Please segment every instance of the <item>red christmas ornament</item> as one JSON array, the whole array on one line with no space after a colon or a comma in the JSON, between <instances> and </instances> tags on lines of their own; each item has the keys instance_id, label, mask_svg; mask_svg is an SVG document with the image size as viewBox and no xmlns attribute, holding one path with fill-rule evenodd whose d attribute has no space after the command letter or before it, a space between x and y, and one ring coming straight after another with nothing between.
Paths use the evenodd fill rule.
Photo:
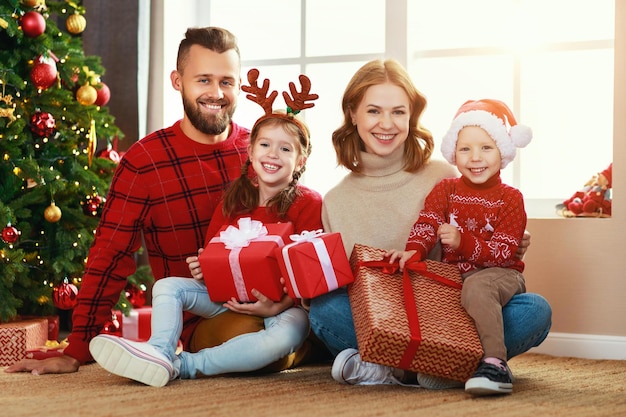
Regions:
<instances>
[{"instance_id":1,"label":"red christmas ornament","mask_svg":"<svg viewBox=\"0 0 626 417\"><path fill-rule=\"evenodd\" d=\"M56 66L46 62L37 62L33 67L31 71L30 78L33 83L37 88L46 89L53 85L56 80L57 76L57 71Z\"/></svg>"},{"instance_id":2,"label":"red christmas ornament","mask_svg":"<svg viewBox=\"0 0 626 417\"><path fill-rule=\"evenodd\" d=\"M143 284L139 287L129 284L125 290L125 295L128 300L134 308L140 308L144 306L146 302L145 286Z\"/></svg>"},{"instance_id":3,"label":"red christmas ornament","mask_svg":"<svg viewBox=\"0 0 626 417\"><path fill-rule=\"evenodd\" d=\"M31 125L30 127L32 132L41 137L47 137L51 136L54 132L55 128L55 120L53 116L48 112L36 111L31 118Z\"/></svg>"},{"instance_id":4,"label":"red christmas ornament","mask_svg":"<svg viewBox=\"0 0 626 417\"><path fill-rule=\"evenodd\" d=\"M63 310L68 310L73 308L77 303L77 298L78 290L76 286L65 279L64 282L53 288L53 302L56 307Z\"/></svg>"},{"instance_id":5,"label":"red christmas ornament","mask_svg":"<svg viewBox=\"0 0 626 417\"><path fill-rule=\"evenodd\" d=\"M110 146L107 147L107 148L100 151L97 155L99 157L104 159L108 159L112 161L117 164L120 162L120 157L119 153Z\"/></svg>"},{"instance_id":6,"label":"red christmas ornament","mask_svg":"<svg viewBox=\"0 0 626 417\"><path fill-rule=\"evenodd\" d=\"M20 232L19 233L18 229L12 226L9 222L6 227L3 228L2 233L2 238L5 243L10 244L14 243L18 240Z\"/></svg>"},{"instance_id":7,"label":"red christmas ornament","mask_svg":"<svg viewBox=\"0 0 626 417\"><path fill-rule=\"evenodd\" d=\"M103 106L107 104L110 99L111 94L109 87L104 83L102 83L98 86L96 86L97 93L97 97L95 102L94 104L98 106Z\"/></svg>"},{"instance_id":8,"label":"red christmas ornament","mask_svg":"<svg viewBox=\"0 0 626 417\"><path fill-rule=\"evenodd\" d=\"M103 205L106 199L96 194L88 197L83 204L83 210L86 215L96 216L100 214Z\"/></svg>"},{"instance_id":9,"label":"red christmas ornament","mask_svg":"<svg viewBox=\"0 0 626 417\"><path fill-rule=\"evenodd\" d=\"M46 26L45 18L39 13L34 11L30 11L25 13L20 20L20 24L22 28L24 34L28 37L34 38L39 36L44 33Z\"/></svg>"},{"instance_id":10,"label":"red christmas ornament","mask_svg":"<svg viewBox=\"0 0 626 417\"><path fill-rule=\"evenodd\" d=\"M121 327L116 315L112 311L112 316L111 320L106 323L105 324L101 333L117 335L121 336Z\"/></svg>"}]
</instances>

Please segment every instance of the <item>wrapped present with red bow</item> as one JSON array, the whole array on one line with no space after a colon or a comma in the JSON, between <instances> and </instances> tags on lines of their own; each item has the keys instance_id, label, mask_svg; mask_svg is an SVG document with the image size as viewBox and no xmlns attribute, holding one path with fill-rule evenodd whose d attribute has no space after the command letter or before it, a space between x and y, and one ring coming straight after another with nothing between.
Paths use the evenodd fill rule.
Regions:
<instances>
[{"instance_id":1,"label":"wrapped present with red bow","mask_svg":"<svg viewBox=\"0 0 626 417\"><path fill-rule=\"evenodd\" d=\"M48 319L39 317L41 318L21 319L5 323L0 323L0 366L9 366L25 358L27 351L44 345L48 339Z\"/></svg>"},{"instance_id":2,"label":"wrapped present with red bow","mask_svg":"<svg viewBox=\"0 0 626 417\"><path fill-rule=\"evenodd\" d=\"M349 284L355 280L348 260L340 233L323 233L321 229L314 231L305 231L300 234L290 235L292 242L277 250L278 263L290 297L295 299L304 298L312 298Z\"/></svg>"},{"instance_id":3,"label":"wrapped present with red bow","mask_svg":"<svg viewBox=\"0 0 626 417\"><path fill-rule=\"evenodd\" d=\"M113 311L117 322L119 326L117 330L122 337L137 341L147 341L151 335L151 320L152 306L143 306L145 307L133 308L126 317L122 311L118 310Z\"/></svg>"},{"instance_id":4,"label":"wrapped present with red bow","mask_svg":"<svg viewBox=\"0 0 626 417\"><path fill-rule=\"evenodd\" d=\"M30 359L35 359L39 360L46 359L51 357L55 357L62 356L64 350L68 345L67 339L62 340L64 341L59 342L55 340L48 340L45 345L30 349L26 351L25 358Z\"/></svg>"},{"instance_id":5,"label":"wrapped present with red bow","mask_svg":"<svg viewBox=\"0 0 626 417\"><path fill-rule=\"evenodd\" d=\"M477 367L483 355L483 349L473 321L461 305L462 278L456 266L434 261L406 263L403 273L399 271L397 263L391 264L384 257L384 250L356 244L350 258L356 281L348 288L360 356L363 360L397 368L462 381L469 379Z\"/></svg>"},{"instance_id":6,"label":"wrapped present with red bow","mask_svg":"<svg viewBox=\"0 0 626 417\"><path fill-rule=\"evenodd\" d=\"M279 301L284 295L283 286L280 282L281 273L274 253L277 248L282 248L285 244L290 242L289 237L293 232L293 224L289 222L265 224L249 218L240 218L238 222L238 227L230 225L222 229L218 234L210 240L199 257L200 264L209 295L212 301L227 301L233 297L241 302L256 301L256 297L250 291L254 288L273 301Z\"/></svg>"}]
</instances>

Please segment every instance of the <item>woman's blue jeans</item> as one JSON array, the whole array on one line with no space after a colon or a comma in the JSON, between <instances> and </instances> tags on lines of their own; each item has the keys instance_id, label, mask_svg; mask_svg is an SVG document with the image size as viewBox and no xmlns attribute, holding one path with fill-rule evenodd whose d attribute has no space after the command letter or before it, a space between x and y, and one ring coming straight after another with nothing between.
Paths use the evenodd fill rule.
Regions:
<instances>
[{"instance_id":1,"label":"woman's blue jeans","mask_svg":"<svg viewBox=\"0 0 626 417\"><path fill-rule=\"evenodd\" d=\"M504 325L504 333L508 359L525 352L531 348L539 345L548 335L551 325L552 310L550 305L544 297L534 293L516 294L502 309ZM334 291L317 297L311 300L310 305L309 317L312 331L326 346L334 357L343 350L350 348L358 349L352 314L346 287L342 287Z\"/></svg>"}]
</instances>

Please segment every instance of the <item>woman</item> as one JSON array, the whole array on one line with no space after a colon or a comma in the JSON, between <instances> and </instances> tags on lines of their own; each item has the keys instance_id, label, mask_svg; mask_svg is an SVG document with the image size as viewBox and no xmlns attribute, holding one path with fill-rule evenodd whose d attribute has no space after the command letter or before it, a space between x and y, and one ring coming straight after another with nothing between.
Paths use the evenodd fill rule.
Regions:
<instances>
[{"instance_id":1,"label":"woman","mask_svg":"<svg viewBox=\"0 0 626 417\"><path fill-rule=\"evenodd\" d=\"M420 125L419 119L426 106L426 99L414 86L404 67L392 60L375 60L366 64L357 71L346 88L342 102L344 122L333 134L332 138L339 164L352 171L324 197L322 216L325 232L340 232L348 255L356 242L382 249L404 247L413 224L423 206L425 197L441 179L458 176L454 167L443 161L430 160L434 146L432 134ZM336 358L333 367L333 377L340 382L355 384L403 383L405 373L383 366L361 361L357 351L357 343L349 300L346 288L342 288L318 297L310 301L310 319L312 330ZM508 359L540 344L548 334L551 323L551 306L539 294L526 293L515 295L502 310ZM418 375L419 385L429 388L446 388L460 385L440 378ZM520 257L529 244L527 235Z\"/></svg>"}]
</instances>

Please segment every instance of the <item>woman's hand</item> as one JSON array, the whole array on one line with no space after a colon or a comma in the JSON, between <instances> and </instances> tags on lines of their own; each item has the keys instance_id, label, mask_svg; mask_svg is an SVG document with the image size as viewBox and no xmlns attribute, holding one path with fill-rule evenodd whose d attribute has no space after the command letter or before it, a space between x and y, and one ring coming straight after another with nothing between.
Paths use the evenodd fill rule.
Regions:
<instances>
[{"instance_id":1,"label":"woman's hand","mask_svg":"<svg viewBox=\"0 0 626 417\"><path fill-rule=\"evenodd\" d=\"M527 250L530 245L530 241L531 235L526 229L519 245L516 253L516 257L520 260L524 260L523 259Z\"/></svg>"},{"instance_id":2,"label":"woman's hand","mask_svg":"<svg viewBox=\"0 0 626 417\"><path fill-rule=\"evenodd\" d=\"M185 259L188 264L189 269L193 278L197 280L201 280L203 279L203 275L201 269L198 256L192 256ZM202 253L204 249L200 248L199 250L198 248L198 255Z\"/></svg>"},{"instance_id":3,"label":"woman's hand","mask_svg":"<svg viewBox=\"0 0 626 417\"><path fill-rule=\"evenodd\" d=\"M254 315L262 317L270 317L275 316L290 307L294 305L294 301L289 296L284 295L280 301L275 302L265 296L256 289L252 289L251 292L253 296L257 298L257 302L241 303L233 297L223 305L225 307L234 312L243 314Z\"/></svg>"}]
</instances>

